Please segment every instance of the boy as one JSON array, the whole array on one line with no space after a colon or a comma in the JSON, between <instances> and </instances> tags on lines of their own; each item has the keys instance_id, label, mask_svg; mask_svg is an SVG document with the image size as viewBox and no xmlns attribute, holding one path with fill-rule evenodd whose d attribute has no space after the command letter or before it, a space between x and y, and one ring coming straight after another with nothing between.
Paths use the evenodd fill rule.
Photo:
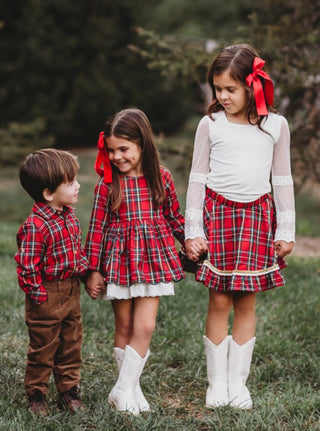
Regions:
<instances>
[{"instance_id":1,"label":"boy","mask_svg":"<svg viewBox=\"0 0 320 431\"><path fill-rule=\"evenodd\" d=\"M19 285L26 294L26 322L29 334L28 356L25 375L25 387L29 401L28 407L31 412L43 416L48 415L47 397L49 375L53 372L57 390L59 394L58 405L59 409L66 409L73 413L84 410L79 391L81 357L82 329L80 305L80 277L85 275L88 263L81 244L81 233L79 223L70 205L77 203L80 186L76 178L79 166L76 158L68 152L49 148L36 151L28 156L20 170L20 183L35 201L31 214L19 229L17 236L18 251L15 256Z\"/></svg>"}]
</instances>

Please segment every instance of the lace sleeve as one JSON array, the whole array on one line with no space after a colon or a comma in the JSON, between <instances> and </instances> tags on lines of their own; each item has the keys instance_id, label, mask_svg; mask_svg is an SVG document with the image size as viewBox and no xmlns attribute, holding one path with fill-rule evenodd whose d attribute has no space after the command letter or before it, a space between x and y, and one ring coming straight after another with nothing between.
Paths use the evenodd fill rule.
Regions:
<instances>
[{"instance_id":1,"label":"lace sleeve","mask_svg":"<svg viewBox=\"0 0 320 431\"><path fill-rule=\"evenodd\" d=\"M277 227L275 235L275 240L283 240L287 242L295 241L295 210L294 197L293 182L291 174L290 157L290 134L287 121L283 118L279 140L275 145L272 168L272 183L277 214Z\"/></svg>"},{"instance_id":2,"label":"lace sleeve","mask_svg":"<svg viewBox=\"0 0 320 431\"><path fill-rule=\"evenodd\" d=\"M209 118L206 116L201 119L196 132L195 139L192 164L187 192L186 209L185 239L193 239L197 237L201 237L206 238L203 226L203 210L207 175L209 167L210 148L209 137Z\"/></svg>"}]
</instances>

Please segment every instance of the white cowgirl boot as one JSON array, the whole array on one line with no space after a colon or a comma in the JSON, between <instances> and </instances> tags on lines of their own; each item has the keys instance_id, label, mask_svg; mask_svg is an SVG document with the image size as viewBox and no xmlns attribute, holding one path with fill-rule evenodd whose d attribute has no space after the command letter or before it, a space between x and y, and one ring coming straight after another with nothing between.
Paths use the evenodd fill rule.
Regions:
<instances>
[{"instance_id":1,"label":"white cowgirl boot","mask_svg":"<svg viewBox=\"0 0 320 431\"><path fill-rule=\"evenodd\" d=\"M118 371L120 371L123 360L125 350L117 347L116 346L113 350L114 355L116 362L116 366L117 364Z\"/></svg>"},{"instance_id":2,"label":"white cowgirl boot","mask_svg":"<svg viewBox=\"0 0 320 431\"><path fill-rule=\"evenodd\" d=\"M228 377L227 373L228 367L228 360L229 340L232 336L228 336L218 345L213 344L206 336L203 336L204 341L207 366L207 374L209 385L206 394L206 407L210 407L212 408L224 406L228 404Z\"/></svg>"},{"instance_id":3,"label":"white cowgirl boot","mask_svg":"<svg viewBox=\"0 0 320 431\"><path fill-rule=\"evenodd\" d=\"M135 389L135 392L140 412L145 412L150 410L150 406L143 393L140 386L140 382L138 380L138 383ZM114 351L114 355L119 372L120 371L122 364L125 351L126 350L116 347L112 350ZM144 362L143 367L144 367L150 355L150 350L148 350L144 358L143 359Z\"/></svg>"},{"instance_id":4,"label":"white cowgirl boot","mask_svg":"<svg viewBox=\"0 0 320 431\"><path fill-rule=\"evenodd\" d=\"M249 375L252 356L253 351L256 338L254 337L243 345L238 345L231 337L229 349L228 372L228 386L230 406L242 409L251 409L253 405L249 390L246 385L246 382Z\"/></svg>"},{"instance_id":5,"label":"white cowgirl boot","mask_svg":"<svg viewBox=\"0 0 320 431\"><path fill-rule=\"evenodd\" d=\"M144 359L132 348L128 344L124 351L124 355L119 375L116 383L109 395L108 401L110 404L114 404L119 411L125 411L137 415L140 413L139 404L136 395L136 388L145 363Z\"/></svg>"}]
</instances>

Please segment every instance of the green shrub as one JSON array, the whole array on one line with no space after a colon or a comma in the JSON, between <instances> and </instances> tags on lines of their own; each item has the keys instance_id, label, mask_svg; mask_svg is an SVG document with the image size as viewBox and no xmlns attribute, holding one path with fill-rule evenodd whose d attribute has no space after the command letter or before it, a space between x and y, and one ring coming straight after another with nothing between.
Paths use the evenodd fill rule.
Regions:
<instances>
[{"instance_id":1,"label":"green shrub","mask_svg":"<svg viewBox=\"0 0 320 431\"><path fill-rule=\"evenodd\" d=\"M9 123L8 127L0 129L0 166L15 165L24 159L26 155L42 147L52 147L54 144L54 138L45 134L46 122L44 118L38 118L33 121L26 123L13 122Z\"/></svg>"}]
</instances>

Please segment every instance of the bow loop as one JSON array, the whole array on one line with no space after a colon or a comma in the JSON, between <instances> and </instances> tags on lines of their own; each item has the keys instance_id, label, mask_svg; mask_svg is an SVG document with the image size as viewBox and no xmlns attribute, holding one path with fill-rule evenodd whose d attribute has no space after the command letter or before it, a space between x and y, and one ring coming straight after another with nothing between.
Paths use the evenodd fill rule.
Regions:
<instances>
[{"instance_id":1,"label":"bow loop","mask_svg":"<svg viewBox=\"0 0 320 431\"><path fill-rule=\"evenodd\" d=\"M104 133L102 130L99 134L99 136L97 144L98 149L103 149L104 147Z\"/></svg>"},{"instance_id":2,"label":"bow loop","mask_svg":"<svg viewBox=\"0 0 320 431\"><path fill-rule=\"evenodd\" d=\"M255 57L253 63L252 72L246 78L246 83L249 87L252 86L253 88L256 104L257 111L258 115L268 115L268 111L266 106L266 102L272 107L273 101L273 96L274 92L273 83L271 79L268 74L264 71L262 69L265 63L265 61L258 57ZM264 89L260 77L264 78Z\"/></svg>"},{"instance_id":3,"label":"bow loop","mask_svg":"<svg viewBox=\"0 0 320 431\"><path fill-rule=\"evenodd\" d=\"M102 177L103 175L105 183L112 183L112 169L111 164L104 140L104 132L100 132L97 144L98 150L97 156L96 158L94 167L98 175ZM103 169L101 169L101 164L103 165Z\"/></svg>"}]
</instances>

